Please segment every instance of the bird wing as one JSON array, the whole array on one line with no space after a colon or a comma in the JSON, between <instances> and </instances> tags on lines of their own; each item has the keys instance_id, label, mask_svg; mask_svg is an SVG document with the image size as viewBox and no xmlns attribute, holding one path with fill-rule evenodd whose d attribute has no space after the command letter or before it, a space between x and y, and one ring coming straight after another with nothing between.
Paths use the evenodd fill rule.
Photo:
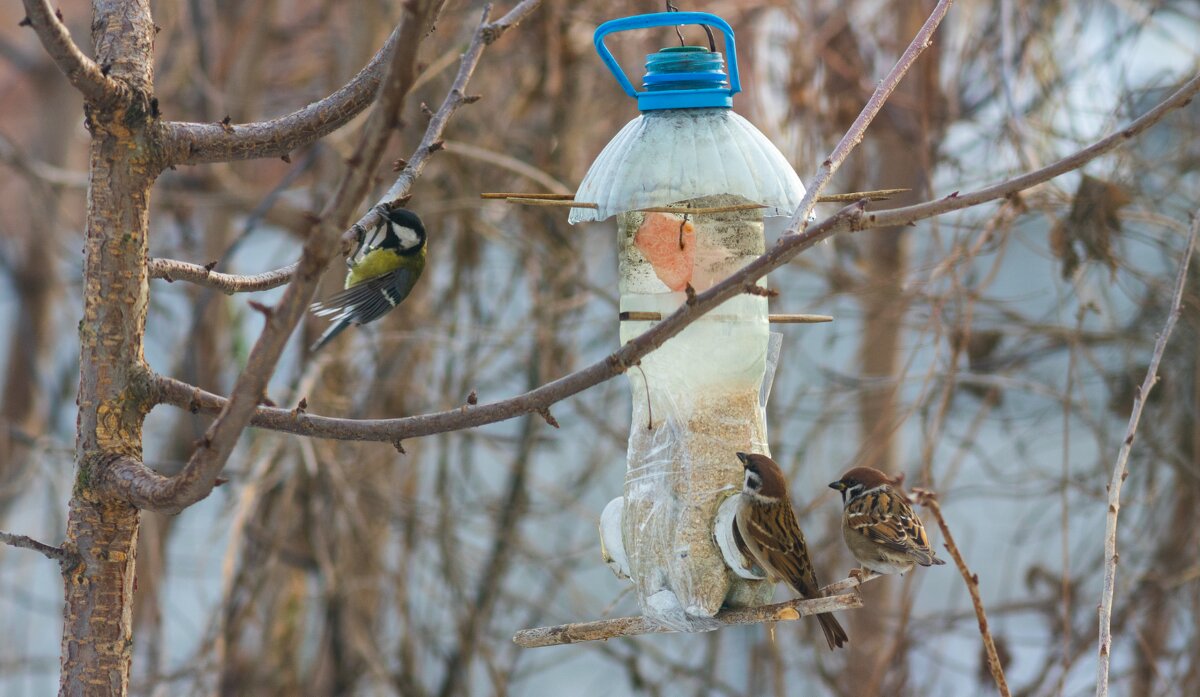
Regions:
<instances>
[{"instance_id":1,"label":"bird wing","mask_svg":"<svg viewBox=\"0 0 1200 697\"><path fill-rule=\"evenodd\" d=\"M927 566L941 561L936 559L930 547L924 526L913 510L911 504L901 495L891 490L870 491L850 502L847 507L847 525L886 548L906 555L919 563Z\"/></svg>"},{"instance_id":2,"label":"bird wing","mask_svg":"<svg viewBox=\"0 0 1200 697\"><path fill-rule=\"evenodd\" d=\"M808 553L804 536L797 522L791 504L785 501L778 516L746 516L746 535L752 539L760 554L759 562L766 570L783 579L801 596L807 598L819 597L819 585Z\"/></svg>"},{"instance_id":3,"label":"bird wing","mask_svg":"<svg viewBox=\"0 0 1200 697\"><path fill-rule=\"evenodd\" d=\"M365 324L377 319L404 300L416 283L419 273L409 268L401 267L349 287L320 302L313 303L311 310L318 316L325 317L330 315L333 322L347 321L353 324Z\"/></svg>"}]
</instances>

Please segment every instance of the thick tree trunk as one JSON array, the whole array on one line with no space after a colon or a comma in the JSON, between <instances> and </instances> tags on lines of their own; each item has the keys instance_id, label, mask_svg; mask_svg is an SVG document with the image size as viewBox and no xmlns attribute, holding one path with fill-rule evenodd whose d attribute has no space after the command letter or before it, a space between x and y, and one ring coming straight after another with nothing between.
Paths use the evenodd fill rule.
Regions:
<instances>
[{"instance_id":1,"label":"thick tree trunk","mask_svg":"<svg viewBox=\"0 0 1200 697\"><path fill-rule=\"evenodd\" d=\"M861 269L866 283L858 291L864 314L859 354L860 371L867 384L859 391L859 430L861 442L857 464L895 474L898 468L895 436L905 417L896 406L900 375L901 340L910 299L903 287L908 268L907 237L904 227L870 231L862 236ZM872 168L867 177L869 188L907 187L912 192L896 200L898 206L926 199L937 146L940 103L936 48L931 48L898 88L869 136ZM903 628L889 613L853 612L848 632L851 637L849 663L861 669L847 672L842 682L843 693L867 696L896 693L907 681L906 663L896 661L905 654ZM894 5L896 41L903 42L918 31L932 4L912 2ZM900 607L898 585L887 578L862 590L868 607ZM898 54L904 44L895 47Z\"/></svg>"},{"instance_id":2,"label":"thick tree trunk","mask_svg":"<svg viewBox=\"0 0 1200 697\"><path fill-rule=\"evenodd\" d=\"M92 136L87 224L83 263L84 312L79 332L80 360L76 452L76 480L69 511L66 547L79 554L79 563L64 571L65 600L59 695L127 695L132 643L132 607L139 512L127 503L111 500L93 486L101 470L119 456L141 458L141 432L148 402L138 388L135 373L142 364L148 287L146 267L149 189L158 172L150 136L151 57L154 31L148 0L94 1L93 36L97 61L131 89L129 97L87 106L87 124Z\"/></svg>"}]
</instances>

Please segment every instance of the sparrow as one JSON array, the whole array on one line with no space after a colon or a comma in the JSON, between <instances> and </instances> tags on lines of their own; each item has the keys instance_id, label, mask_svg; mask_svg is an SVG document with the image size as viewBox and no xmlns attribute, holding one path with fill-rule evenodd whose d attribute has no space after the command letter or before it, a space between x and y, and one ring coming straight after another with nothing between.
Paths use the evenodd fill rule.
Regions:
<instances>
[{"instance_id":1,"label":"sparrow","mask_svg":"<svg viewBox=\"0 0 1200 697\"><path fill-rule=\"evenodd\" d=\"M904 573L912 569L915 563L924 566L945 564L944 560L937 558L930 547L925 528L901 489L892 487L896 482L879 470L868 467L856 467L846 472L840 480L830 483L829 487L840 492L844 503L843 524L843 537L852 554L863 567L880 574Z\"/></svg>"},{"instance_id":2,"label":"sparrow","mask_svg":"<svg viewBox=\"0 0 1200 697\"><path fill-rule=\"evenodd\" d=\"M737 512L735 530L751 556L767 574L772 582L784 581L802 598L813 599L821 596L819 583L808 552L804 536L798 524L788 491L785 476L776 462L764 455L738 452L737 457L742 463L745 473L742 502ZM849 641L845 631L832 615L825 613L816 616L831 650L840 647Z\"/></svg>"},{"instance_id":3,"label":"sparrow","mask_svg":"<svg viewBox=\"0 0 1200 697\"><path fill-rule=\"evenodd\" d=\"M351 325L361 325L376 320L401 303L410 293L424 270L426 258L426 230L417 214L404 208L390 209L383 208L381 221L371 234L370 243L366 243L366 231L359 227L358 246L347 262L349 268L343 290L323 301L313 303L310 308L318 317L332 316L332 324L310 348L311 353L317 351ZM373 242L382 233L384 238L377 246Z\"/></svg>"}]
</instances>

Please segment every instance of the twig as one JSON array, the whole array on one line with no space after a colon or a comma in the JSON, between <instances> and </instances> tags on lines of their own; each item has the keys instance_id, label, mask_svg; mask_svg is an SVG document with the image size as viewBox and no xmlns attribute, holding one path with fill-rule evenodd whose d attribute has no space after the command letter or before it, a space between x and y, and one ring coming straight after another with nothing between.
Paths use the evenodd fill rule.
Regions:
<instances>
[{"instance_id":1,"label":"twig","mask_svg":"<svg viewBox=\"0 0 1200 697\"><path fill-rule=\"evenodd\" d=\"M598 209L598 203L576 201L573 193L499 193L489 192L480 194L480 198L490 200L502 199L509 203L536 206ZM706 214L759 209L767 206L755 203L746 203L727 206L700 208L681 206L661 206L634 209L640 212L658 212L673 213L683 211L693 214ZM817 197L817 202L822 203L838 202L845 203L852 203L859 200L878 201L886 200L899 193L909 191L909 189L886 189L861 192L825 195ZM521 172L532 178L535 171L529 173Z\"/></svg>"},{"instance_id":2,"label":"twig","mask_svg":"<svg viewBox=\"0 0 1200 697\"><path fill-rule=\"evenodd\" d=\"M1123 128L1091 145L1038 170L1017 176L994 185L966 194L955 193L937 200L909 206L875 212L869 217L868 227L890 227L906 225L912 222L1002 198L1050 180L1064 173L1078 169L1088 162L1126 143L1160 121L1170 112L1187 105L1200 90L1200 71L1169 97Z\"/></svg>"},{"instance_id":3,"label":"twig","mask_svg":"<svg viewBox=\"0 0 1200 697\"><path fill-rule=\"evenodd\" d=\"M104 74L99 65L81 51L72 39L66 27L57 17L47 0L24 0L24 6L29 24L48 53L73 86L80 91L87 100L93 102L128 95L128 89L120 82Z\"/></svg>"},{"instance_id":4,"label":"twig","mask_svg":"<svg viewBox=\"0 0 1200 697\"><path fill-rule=\"evenodd\" d=\"M895 89L919 56L932 42L933 35L953 4L953 0L940 0L921 28L888 74L880 83L856 119L829 156L822 164L814 178L807 185L805 195L787 225L784 235L800 234L807 229L809 217L819 197L835 173L850 153L863 139L867 129Z\"/></svg>"},{"instance_id":5,"label":"twig","mask_svg":"<svg viewBox=\"0 0 1200 697\"><path fill-rule=\"evenodd\" d=\"M36 551L64 566L72 564L78 559L76 555L62 548L43 543L24 535L17 535L0 531L0 541L13 547L22 548Z\"/></svg>"},{"instance_id":6,"label":"twig","mask_svg":"<svg viewBox=\"0 0 1200 697\"><path fill-rule=\"evenodd\" d=\"M445 141L447 152L454 155L487 163L510 171L528 179L557 193L551 195L569 198L573 198L567 186L546 172L515 157L483 148L469 143L457 141ZM497 198L485 194L481 198ZM511 194L516 197L522 194Z\"/></svg>"},{"instance_id":7,"label":"twig","mask_svg":"<svg viewBox=\"0 0 1200 697\"><path fill-rule=\"evenodd\" d=\"M298 266L297 262L282 268L260 274L246 275L227 274L209 270L207 267L176 260L159 258L149 260L148 267L150 277L172 282L177 280L188 281L219 290L227 294L262 291L286 285Z\"/></svg>"},{"instance_id":8,"label":"twig","mask_svg":"<svg viewBox=\"0 0 1200 697\"><path fill-rule=\"evenodd\" d=\"M873 190L861 192L853 192L837 194L824 194L816 197L817 203L851 203L858 200L863 199L870 201L878 201L887 200L896 195L910 191L910 189L904 188L896 188L892 189Z\"/></svg>"},{"instance_id":9,"label":"twig","mask_svg":"<svg viewBox=\"0 0 1200 697\"><path fill-rule=\"evenodd\" d=\"M952 557L966 585L972 601L986 653L988 666L1001 697L1010 697L1010 693L989 627L979 590L978 576L970 572L962 556L942 515L936 496L931 492L915 488L911 491L919 503L933 514L943 535L945 546Z\"/></svg>"},{"instance_id":10,"label":"twig","mask_svg":"<svg viewBox=\"0 0 1200 697\"><path fill-rule=\"evenodd\" d=\"M573 201L575 197L575 193L529 193L507 192L487 192L479 194L481 199L494 200L502 200L514 198L521 199L558 200Z\"/></svg>"},{"instance_id":11,"label":"twig","mask_svg":"<svg viewBox=\"0 0 1200 697\"><path fill-rule=\"evenodd\" d=\"M1106 521L1104 581L1099 609L1099 662L1097 672L1096 697L1106 697L1108 693L1109 670L1111 650L1111 621L1118 554L1116 549L1117 527L1122 483L1128 475L1127 464L1146 399L1158 380L1157 372L1167 344L1181 311L1182 299L1187 279L1187 272L1200 230L1200 210L1193 214L1188 239L1175 281L1171 305L1162 330L1159 334L1145 378L1140 388L1135 394L1126 434L1119 451L1108 488L1108 508Z\"/></svg>"},{"instance_id":12,"label":"twig","mask_svg":"<svg viewBox=\"0 0 1200 697\"><path fill-rule=\"evenodd\" d=\"M769 314L768 322L774 324L799 324L832 322L834 318L827 315L805 314ZM645 311L625 311L619 313L619 321L659 321L663 318L661 313ZM707 319L715 319L721 316L709 313Z\"/></svg>"},{"instance_id":13,"label":"twig","mask_svg":"<svg viewBox=\"0 0 1200 697\"><path fill-rule=\"evenodd\" d=\"M807 616L862 607L863 601L856 588L863 583L879 576L870 574L861 579L849 578L821 589L824 597L813 599L795 599L781 603L754 607L722 610L713 618L724 626L732 626L782 621L793 621ZM674 633L675 631L643 616L636 616L519 630L513 637L514 643L523 648L543 647L655 633Z\"/></svg>"},{"instance_id":14,"label":"twig","mask_svg":"<svg viewBox=\"0 0 1200 697\"><path fill-rule=\"evenodd\" d=\"M466 89L485 48L496 40L506 31L517 24L540 5L541 0L523 0L501 19L494 22L488 22L491 5L486 5L483 12L483 18L460 62L459 70L442 104L430 119L423 138L383 198L380 204L372 208L344 233L342 240L344 245L352 243L355 228L371 229L381 222L380 208L401 205L406 201L413 185L434 153L444 147L443 132L455 112L463 105L475 101L466 95Z\"/></svg>"}]
</instances>

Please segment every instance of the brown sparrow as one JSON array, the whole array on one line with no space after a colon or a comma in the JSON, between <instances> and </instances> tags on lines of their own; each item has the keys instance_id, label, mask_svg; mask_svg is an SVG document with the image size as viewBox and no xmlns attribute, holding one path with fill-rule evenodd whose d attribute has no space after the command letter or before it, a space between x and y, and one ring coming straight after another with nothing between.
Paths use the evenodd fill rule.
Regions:
<instances>
[{"instance_id":1,"label":"brown sparrow","mask_svg":"<svg viewBox=\"0 0 1200 697\"><path fill-rule=\"evenodd\" d=\"M772 582L784 581L802 598L811 599L820 597L820 586L808 553L804 536L797 522L783 473L777 463L765 455L740 453L736 455L743 464L745 475L742 503L737 513L735 530L752 558L760 565ZM828 613L816 615L831 650L840 647L848 641L847 635L834 617Z\"/></svg>"},{"instance_id":2,"label":"brown sparrow","mask_svg":"<svg viewBox=\"0 0 1200 697\"><path fill-rule=\"evenodd\" d=\"M846 472L840 480L828 485L841 493L844 504L843 527L844 540L853 555L863 567L880 574L903 573L912 569L915 563L924 566L945 564L932 551L923 525L902 490L892 487L896 482L877 469L866 467L857 467Z\"/></svg>"}]
</instances>

